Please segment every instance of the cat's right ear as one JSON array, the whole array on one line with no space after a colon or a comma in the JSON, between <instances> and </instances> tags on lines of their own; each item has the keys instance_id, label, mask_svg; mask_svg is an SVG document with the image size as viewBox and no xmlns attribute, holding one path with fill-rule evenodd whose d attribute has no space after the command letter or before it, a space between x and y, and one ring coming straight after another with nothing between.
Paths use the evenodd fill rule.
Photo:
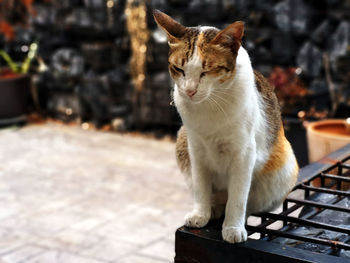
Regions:
<instances>
[{"instance_id":1,"label":"cat's right ear","mask_svg":"<svg viewBox=\"0 0 350 263\"><path fill-rule=\"evenodd\" d=\"M161 29L167 33L169 44L176 42L184 36L186 32L186 27L182 25L164 13L158 10L154 10L153 13L154 18L156 22Z\"/></svg>"},{"instance_id":2,"label":"cat's right ear","mask_svg":"<svg viewBox=\"0 0 350 263\"><path fill-rule=\"evenodd\" d=\"M236 21L225 28L226 29L221 30L211 42L213 44L217 44L215 45L225 42L227 42L228 39L232 39L236 40L240 43L242 42L242 38L244 34L244 22L240 21Z\"/></svg>"}]
</instances>

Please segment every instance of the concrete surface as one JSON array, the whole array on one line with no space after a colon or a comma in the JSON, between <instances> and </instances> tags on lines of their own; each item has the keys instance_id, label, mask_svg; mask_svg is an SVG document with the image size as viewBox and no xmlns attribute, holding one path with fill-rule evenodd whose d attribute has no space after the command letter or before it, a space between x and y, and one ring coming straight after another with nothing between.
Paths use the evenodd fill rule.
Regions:
<instances>
[{"instance_id":1,"label":"concrete surface","mask_svg":"<svg viewBox=\"0 0 350 263\"><path fill-rule=\"evenodd\" d=\"M183 179L176 166L173 142L95 131L85 131L77 127L67 126L51 123L42 125L30 125L22 128L0 129L0 262L57 263L93 263L106 262L129 263L156 263L173 262L174 252L174 235L176 228L182 225L184 216L191 206L190 197Z\"/></svg>"}]
</instances>

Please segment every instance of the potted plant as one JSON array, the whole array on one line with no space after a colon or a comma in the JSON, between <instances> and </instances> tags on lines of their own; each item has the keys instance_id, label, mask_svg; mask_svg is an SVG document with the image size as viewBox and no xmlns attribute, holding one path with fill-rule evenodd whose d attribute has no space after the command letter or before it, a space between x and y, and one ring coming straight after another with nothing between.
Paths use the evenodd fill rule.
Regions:
<instances>
[{"instance_id":1,"label":"potted plant","mask_svg":"<svg viewBox=\"0 0 350 263\"><path fill-rule=\"evenodd\" d=\"M30 98L31 82L31 78L28 72L31 62L36 55L38 47L37 43L32 43L30 46L29 51L23 63L19 64L15 63L5 51L0 50L0 58L7 63L7 67L0 68L0 125L5 125L25 121L25 115L27 112Z\"/></svg>"},{"instance_id":2,"label":"potted plant","mask_svg":"<svg viewBox=\"0 0 350 263\"><path fill-rule=\"evenodd\" d=\"M0 50L0 126L1 125L14 123L25 119L25 114L28 109L28 103L30 98L31 86L31 79L28 73L31 62L35 56L37 51L38 45L35 43L31 44L27 55L23 63L16 64L4 50ZM35 14L33 7L34 0L2 0L0 6L0 38L3 38L5 45L12 45L13 41L15 38L15 30L17 26L26 27L28 24L28 19L30 16ZM4 66L1 62L4 62L8 65Z\"/></svg>"}]
</instances>

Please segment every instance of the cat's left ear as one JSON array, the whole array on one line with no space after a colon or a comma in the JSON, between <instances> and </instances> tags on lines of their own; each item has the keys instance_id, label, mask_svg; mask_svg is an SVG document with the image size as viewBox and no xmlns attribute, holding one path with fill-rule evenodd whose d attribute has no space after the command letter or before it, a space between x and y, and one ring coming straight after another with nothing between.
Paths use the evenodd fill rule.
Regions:
<instances>
[{"instance_id":1,"label":"cat's left ear","mask_svg":"<svg viewBox=\"0 0 350 263\"><path fill-rule=\"evenodd\" d=\"M239 43L241 43L244 33L244 22L240 21L236 21L228 26L224 29L219 32L214 38L211 42L213 44L218 44L223 43L230 39L232 40L233 39L239 41Z\"/></svg>"},{"instance_id":2,"label":"cat's left ear","mask_svg":"<svg viewBox=\"0 0 350 263\"><path fill-rule=\"evenodd\" d=\"M169 42L174 42L179 39L183 37L187 31L185 26L182 25L164 13L158 10L154 10L153 13L154 18L156 22L161 29L167 33L168 38Z\"/></svg>"}]
</instances>

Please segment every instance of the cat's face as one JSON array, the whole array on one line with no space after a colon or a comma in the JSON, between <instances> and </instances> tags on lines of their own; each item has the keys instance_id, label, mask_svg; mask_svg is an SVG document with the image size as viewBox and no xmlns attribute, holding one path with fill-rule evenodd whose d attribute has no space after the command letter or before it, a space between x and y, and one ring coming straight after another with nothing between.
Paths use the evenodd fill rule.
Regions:
<instances>
[{"instance_id":1,"label":"cat's face","mask_svg":"<svg viewBox=\"0 0 350 263\"><path fill-rule=\"evenodd\" d=\"M158 25L167 33L170 50L168 59L169 65L169 71L176 84L176 91L183 100L194 103L200 103L213 96L233 77L235 71L236 59L241 42L244 27L243 22L236 22L230 25L222 31L212 27L202 27L192 28L183 26L165 14L157 10L153 14Z\"/></svg>"}]
</instances>

